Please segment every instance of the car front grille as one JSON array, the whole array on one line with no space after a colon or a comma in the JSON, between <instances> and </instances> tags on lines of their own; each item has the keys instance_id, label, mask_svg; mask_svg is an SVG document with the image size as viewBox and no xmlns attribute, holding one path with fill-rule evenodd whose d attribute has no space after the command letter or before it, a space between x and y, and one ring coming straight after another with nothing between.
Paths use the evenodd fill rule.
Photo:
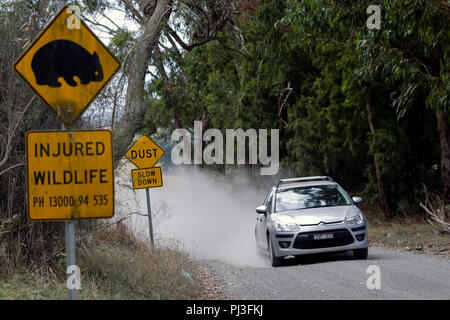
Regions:
<instances>
[{"instance_id":1,"label":"car front grille","mask_svg":"<svg viewBox=\"0 0 450 320\"><path fill-rule=\"evenodd\" d=\"M312 232L299 233L295 239L293 247L297 249L313 249L331 247L344 246L350 244L355 241L347 229L336 229L334 230L326 230L322 231ZM315 234L322 234L325 233L333 233L333 239L325 239L315 240L314 237Z\"/></svg>"}]
</instances>

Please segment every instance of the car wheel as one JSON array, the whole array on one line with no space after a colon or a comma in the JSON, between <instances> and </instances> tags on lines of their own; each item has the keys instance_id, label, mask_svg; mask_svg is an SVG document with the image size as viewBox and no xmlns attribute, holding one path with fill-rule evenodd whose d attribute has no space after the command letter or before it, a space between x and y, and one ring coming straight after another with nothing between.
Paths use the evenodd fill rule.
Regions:
<instances>
[{"instance_id":1,"label":"car wheel","mask_svg":"<svg viewBox=\"0 0 450 320\"><path fill-rule=\"evenodd\" d=\"M357 249L353 250L354 257L357 259L367 259L368 255L368 248L363 248L365 249Z\"/></svg>"},{"instance_id":2,"label":"car wheel","mask_svg":"<svg viewBox=\"0 0 450 320\"><path fill-rule=\"evenodd\" d=\"M281 266L283 262L283 258L276 257L274 253L272 245L272 242L269 237L268 241L269 253L269 254L271 261L271 263L272 267L276 267Z\"/></svg>"}]
</instances>

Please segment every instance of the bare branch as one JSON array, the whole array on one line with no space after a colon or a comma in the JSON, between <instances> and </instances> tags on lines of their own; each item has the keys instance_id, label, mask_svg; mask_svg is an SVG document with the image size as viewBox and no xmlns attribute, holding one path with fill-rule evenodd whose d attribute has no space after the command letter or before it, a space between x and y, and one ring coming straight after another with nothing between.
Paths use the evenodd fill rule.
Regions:
<instances>
[{"instance_id":1,"label":"bare branch","mask_svg":"<svg viewBox=\"0 0 450 320\"><path fill-rule=\"evenodd\" d=\"M144 24L144 19L142 16L132 4L129 0L121 0L124 5L129 9L133 16L133 17L138 23L143 24Z\"/></svg>"},{"instance_id":2,"label":"bare branch","mask_svg":"<svg viewBox=\"0 0 450 320\"><path fill-rule=\"evenodd\" d=\"M33 96L30 100L27 105L22 111L18 118L17 119L15 124L13 128L9 133L8 131L8 138L3 158L0 162L0 167L1 167L8 161L11 149L13 138L15 134L15 132L22 119L24 115L35 98L34 94Z\"/></svg>"},{"instance_id":3,"label":"bare branch","mask_svg":"<svg viewBox=\"0 0 450 320\"><path fill-rule=\"evenodd\" d=\"M13 169L18 167L25 166L25 164L24 163L21 163L14 165L6 169L1 172L0 171L0 176L9 171Z\"/></svg>"},{"instance_id":4,"label":"bare branch","mask_svg":"<svg viewBox=\"0 0 450 320\"><path fill-rule=\"evenodd\" d=\"M287 102L287 100L290 94L292 93L293 89L290 82L289 81L287 87L283 89L280 95L278 103L279 106L278 111L278 118L282 117L281 116L281 113L283 108Z\"/></svg>"},{"instance_id":5,"label":"bare branch","mask_svg":"<svg viewBox=\"0 0 450 320\"><path fill-rule=\"evenodd\" d=\"M194 48L200 46L213 40L217 39L217 37L215 36L208 37L201 41L196 43L189 44L189 45L183 42L183 41L174 30L169 27L168 28L168 33L183 49L187 51L191 51Z\"/></svg>"},{"instance_id":6,"label":"bare branch","mask_svg":"<svg viewBox=\"0 0 450 320\"><path fill-rule=\"evenodd\" d=\"M427 217L427 221L435 231L441 234L450 234L450 224L446 221L446 215L445 211L444 202L442 198L438 195L427 192L425 185L424 186L425 198L424 205L421 201L419 205L426 211Z\"/></svg>"},{"instance_id":7,"label":"bare branch","mask_svg":"<svg viewBox=\"0 0 450 320\"><path fill-rule=\"evenodd\" d=\"M103 13L103 11L99 11L99 14L106 19L111 23L118 29L121 29L113 20Z\"/></svg>"},{"instance_id":8,"label":"bare branch","mask_svg":"<svg viewBox=\"0 0 450 320\"><path fill-rule=\"evenodd\" d=\"M112 33L116 32L116 30L114 30L107 26L96 21L94 21L90 19L83 15L82 16L83 20L87 21L88 22L94 26L95 26L106 29L107 30ZM102 31L104 30L99 30Z\"/></svg>"}]
</instances>

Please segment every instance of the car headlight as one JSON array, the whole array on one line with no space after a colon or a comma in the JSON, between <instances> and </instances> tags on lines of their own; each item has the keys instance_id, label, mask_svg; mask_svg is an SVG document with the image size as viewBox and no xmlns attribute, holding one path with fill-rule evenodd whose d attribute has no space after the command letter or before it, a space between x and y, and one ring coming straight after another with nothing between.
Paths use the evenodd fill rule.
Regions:
<instances>
[{"instance_id":1,"label":"car headlight","mask_svg":"<svg viewBox=\"0 0 450 320\"><path fill-rule=\"evenodd\" d=\"M299 229L298 225L293 223L287 223L275 222L275 226L277 231L288 231L292 232L294 231L298 231Z\"/></svg>"},{"instance_id":2,"label":"car headlight","mask_svg":"<svg viewBox=\"0 0 450 320\"><path fill-rule=\"evenodd\" d=\"M362 214L360 213L357 214L357 215L353 217L347 218L345 220L346 225L350 226L359 225L364 223L364 219Z\"/></svg>"}]
</instances>

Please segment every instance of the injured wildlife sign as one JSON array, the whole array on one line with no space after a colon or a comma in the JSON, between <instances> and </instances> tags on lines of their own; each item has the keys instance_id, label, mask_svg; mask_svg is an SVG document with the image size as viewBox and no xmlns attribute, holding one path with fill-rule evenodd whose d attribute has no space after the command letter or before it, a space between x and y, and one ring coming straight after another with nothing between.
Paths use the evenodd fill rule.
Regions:
<instances>
[{"instance_id":1,"label":"injured wildlife sign","mask_svg":"<svg viewBox=\"0 0 450 320\"><path fill-rule=\"evenodd\" d=\"M84 131L31 131L26 134L27 180L27 198L28 216L30 220L56 220L98 218L109 218L113 216L114 210L114 175L112 141L112 134L110 130L89 130Z\"/></svg>"},{"instance_id":2,"label":"injured wildlife sign","mask_svg":"<svg viewBox=\"0 0 450 320\"><path fill-rule=\"evenodd\" d=\"M80 19L65 5L17 60L14 64L13 69L36 93L61 119L66 125L71 126L74 122L105 87L120 67L120 63L108 50L89 28L80 20L73 23L73 19Z\"/></svg>"}]
</instances>

